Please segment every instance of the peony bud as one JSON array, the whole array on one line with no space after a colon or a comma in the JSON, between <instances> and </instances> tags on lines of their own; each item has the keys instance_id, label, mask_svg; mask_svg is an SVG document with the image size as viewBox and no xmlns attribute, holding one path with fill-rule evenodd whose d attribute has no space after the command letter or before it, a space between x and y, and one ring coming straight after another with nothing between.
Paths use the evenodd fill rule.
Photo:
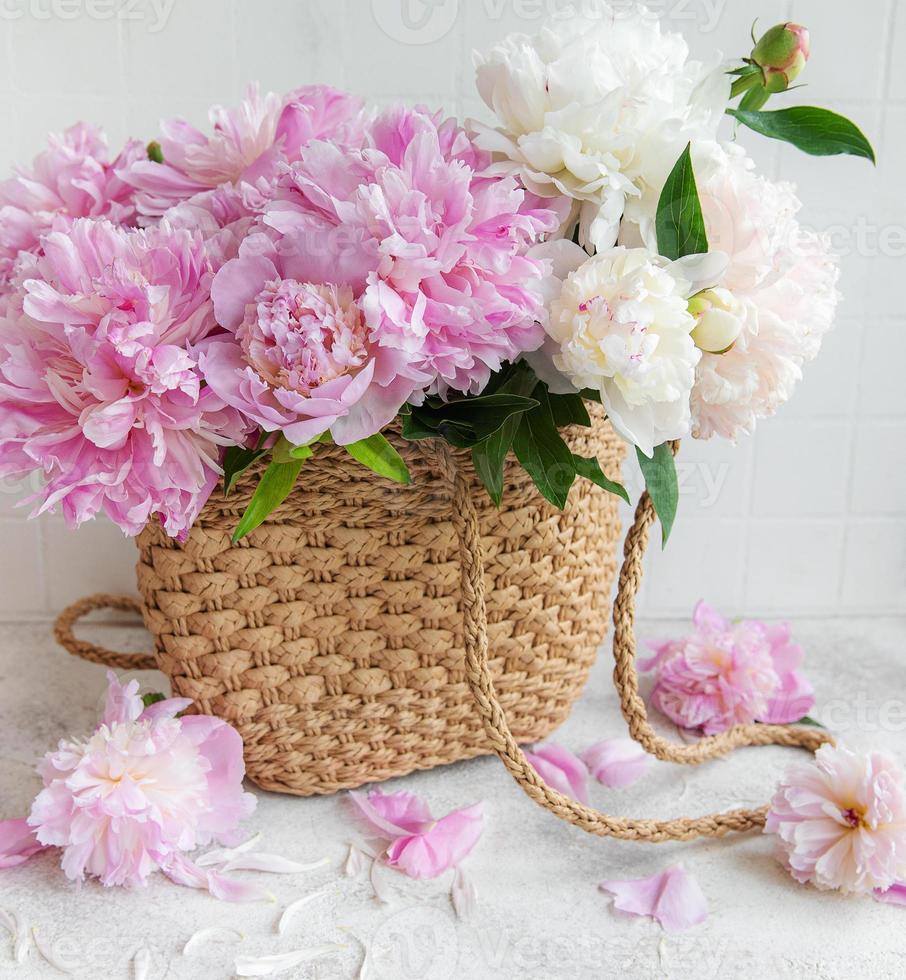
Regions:
<instances>
[{"instance_id":1,"label":"peony bud","mask_svg":"<svg viewBox=\"0 0 906 980\"><path fill-rule=\"evenodd\" d=\"M689 302L689 312L695 317L697 324L691 335L697 347L706 352L718 354L725 353L732 348L743 330L744 306L728 289L714 288L696 294Z\"/></svg>"},{"instance_id":2,"label":"peony bud","mask_svg":"<svg viewBox=\"0 0 906 980\"><path fill-rule=\"evenodd\" d=\"M805 66L810 52L810 41L808 28L795 24L787 23L772 27L757 43L751 54L751 61L762 69L765 89L770 93L779 93L787 90L794 80L798 77Z\"/></svg>"}]
</instances>

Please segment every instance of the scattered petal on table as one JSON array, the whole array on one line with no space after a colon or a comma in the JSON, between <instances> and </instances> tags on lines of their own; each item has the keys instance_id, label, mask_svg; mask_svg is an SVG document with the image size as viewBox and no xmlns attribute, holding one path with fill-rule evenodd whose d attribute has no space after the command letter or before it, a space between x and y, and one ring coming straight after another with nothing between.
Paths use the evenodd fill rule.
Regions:
<instances>
[{"instance_id":1,"label":"scattered petal on table","mask_svg":"<svg viewBox=\"0 0 906 980\"><path fill-rule=\"evenodd\" d=\"M418 879L435 878L456 865L468 855L479 839L483 830L483 803L455 811L438 820L434 820L425 801L411 793L384 794L377 789L367 793L351 792L351 797L371 825L391 841L386 853L388 864L407 875Z\"/></svg>"},{"instance_id":2,"label":"scattered petal on table","mask_svg":"<svg viewBox=\"0 0 906 980\"><path fill-rule=\"evenodd\" d=\"M633 880L608 880L600 883L600 889L613 895L615 908L626 913L650 916L656 919L667 932L674 932L688 929L706 920L708 913L706 899L695 879L686 872L682 866L675 866L648 878Z\"/></svg>"},{"instance_id":3,"label":"scattered petal on table","mask_svg":"<svg viewBox=\"0 0 906 980\"><path fill-rule=\"evenodd\" d=\"M376 859L372 861L369 876L374 894L379 903L384 904L390 904L390 898L389 894L384 887L377 872L381 865L380 861Z\"/></svg>"},{"instance_id":4,"label":"scattered petal on table","mask_svg":"<svg viewBox=\"0 0 906 980\"><path fill-rule=\"evenodd\" d=\"M348 854L344 866L344 874L348 877L352 877L358 875L366 866L366 855L356 844L350 844ZM374 860L374 854L370 857Z\"/></svg>"},{"instance_id":5,"label":"scattered petal on table","mask_svg":"<svg viewBox=\"0 0 906 980\"><path fill-rule=\"evenodd\" d=\"M477 892L472 880L460 866L455 872L451 889L451 900L458 919L466 921L473 918L477 908Z\"/></svg>"},{"instance_id":6,"label":"scattered petal on table","mask_svg":"<svg viewBox=\"0 0 906 980\"><path fill-rule=\"evenodd\" d=\"M14 951L14 959L19 964L24 963L28 955L31 942L31 931L27 921L21 916L15 915L17 927Z\"/></svg>"},{"instance_id":7,"label":"scattered petal on table","mask_svg":"<svg viewBox=\"0 0 906 980\"><path fill-rule=\"evenodd\" d=\"M182 886L208 891L215 897L228 902L244 903L264 901L273 903L277 900L272 893L256 884L227 877L221 873L203 868L181 855L173 855L160 869L173 882Z\"/></svg>"},{"instance_id":8,"label":"scattered petal on table","mask_svg":"<svg viewBox=\"0 0 906 980\"><path fill-rule=\"evenodd\" d=\"M230 943L241 942L245 938L242 932L232 928L215 926L196 931L187 942L182 951L184 956L190 956L201 946L209 942Z\"/></svg>"},{"instance_id":9,"label":"scattered petal on table","mask_svg":"<svg viewBox=\"0 0 906 980\"><path fill-rule=\"evenodd\" d=\"M588 803L587 778L587 770L585 764L571 752L563 747L554 743L548 743L530 752L526 751L525 756L538 773L550 787L582 803Z\"/></svg>"},{"instance_id":10,"label":"scattered petal on table","mask_svg":"<svg viewBox=\"0 0 906 980\"><path fill-rule=\"evenodd\" d=\"M259 832L239 845L231 848L223 848L212 850L201 856L195 862L199 868L225 864L232 860L241 854L251 850L261 842L262 836Z\"/></svg>"},{"instance_id":11,"label":"scattered petal on table","mask_svg":"<svg viewBox=\"0 0 906 980\"><path fill-rule=\"evenodd\" d=\"M278 855L262 853L241 853L228 861L223 868L224 872L237 871L256 871L279 874L293 874L306 872L329 866L330 860L326 857L310 863L302 863L288 859Z\"/></svg>"},{"instance_id":12,"label":"scattered petal on table","mask_svg":"<svg viewBox=\"0 0 906 980\"><path fill-rule=\"evenodd\" d=\"M614 738L600 741L582 753L581 758L597 781L610 788L623 788L634 784L647 770L652 759L637 742L630 738Z\"/></svg>"},{"instance_id":13,"label":"scattered petal on table","mask_svg":"<svg viewBox=\"0 0 906 980\"><path fill-rule=\"evenodd\" d=\"M0 821L0 869L10 868L23 864L31 857L48 848L36 839L34 828L30 827L25 818Z\"/></svg>"},{"instance_id":14,"label":"scattered petal on table","mask_svg":"<svg viewBox=\"0 0 906 980\"><path fill-rule=\"evenodd\" d=\"M14 942L16 937L18 928L16 922L15 917L10 913L0 908L0 925L6 928Z\"/></svg>"},{"instance_id":15,"label":"scattered petal on table","mask_svg":"<svg viewBox=\"0 0 906 980\"><path fill-rule=\"evenodd\" d=\"M282 914L278 924L277 930L280 935L284 934L294 916L303 908L326 893L322 890L303 897L295 901L288 905Z\"/></svg>"},{"instance_id":16,"label":"scattered petal on table","mask_svg":"<svg viewBox=\"0 0 906 980\"><path fill-rule=\"evenodd\" d=\"M134 980L149 980L152 962L152 958L150 950L145 946L143 946L136 951L132 962L133 970L133 976Z\"/></svg>"},{"instance_id":17,"label":"scattered petal on table","mask_svg":"<svg viewBox=\"0 0 906 980\"><path fill-rule=\"evenodd\" d=\"M388 863L410 877L418 879L432 879L457 866L472 850L480 838L483 831L483 804L477 804L471 807L454 812L439 820L429 829L418 835L399 838L392 842L387 852Z\"/></svg>"},{"instance_id":18,"label":"scattered petal on table","mask_svg":"<svg viewBox=\"0 0 906 980\"><path fill-rule=\"evenodd\" d=\"M254 977L271 976L288 971L313 960L330 953L343 950L344 946L332 944L325 944L304 950L259 957L239 957L236 962L236 972L239 977Z\"/></svg>"},{"instance_id":19,"label":"scattered petal on table","mask_svg":"<svg viewBox=\"0 0 906 980\"><path fill-rule=\"evenodd\" d=\"M902 906L906 906L906 883L896 883L885 891L880 889L874 890L873 895L876 900L889 904Z\"/></svg>"}]
</instances>

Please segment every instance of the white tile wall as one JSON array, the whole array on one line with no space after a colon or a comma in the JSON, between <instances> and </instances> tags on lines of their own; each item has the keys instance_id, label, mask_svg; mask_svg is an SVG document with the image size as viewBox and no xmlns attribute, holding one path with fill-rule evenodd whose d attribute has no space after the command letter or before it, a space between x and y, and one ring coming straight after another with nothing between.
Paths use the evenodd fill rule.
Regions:
<instances>
[{"instance_id":1,"label":"white tile wall","mask_svg":"<svg viewBox=\"0 0 906 980\"><path fill-rule=\"evenodd\" d=\"M816 160L747 134L744 139L763 169L799 182L808 224L833 229L846 256L843 286L847 298L836 330L785 413L736 448L717 443L685 445L681 462L683 494L677 530L665 554L654 548L641 604L647 616L686 615L695 599L705 597L732 613L792 615L906 612L906 312L902 298L906 257L906 9L892 0L765 0L751 5L729 0L650 0L703 58L719 47L729 54L744 53L753 16L764 26L783 19L796 19L812 29L813 56L802 101L826 105L855 116L875 142L881 159L877 170L851 159ZM160 116L182 114L201 124L209 102L233 103L250 79L279 90L317 81L343 86L384 104L400 98L434 104L463 115L485 115L472 87L470 51L513 29L532 31L546 9L562 9L567 0L444 0L434 3L427 44L405 43L404 13L416 18L432 12L421 0L60 0L5 0L0 15L0 172L37 152L46 133L83 118L102 123L115 144L129 135L149 139ZM7 487L0 487L0 618L45 615L86 590L131 588L134 548L117 530L99 523L73 534L57 518L27 523Z\"/></svg>"}]
</instances>

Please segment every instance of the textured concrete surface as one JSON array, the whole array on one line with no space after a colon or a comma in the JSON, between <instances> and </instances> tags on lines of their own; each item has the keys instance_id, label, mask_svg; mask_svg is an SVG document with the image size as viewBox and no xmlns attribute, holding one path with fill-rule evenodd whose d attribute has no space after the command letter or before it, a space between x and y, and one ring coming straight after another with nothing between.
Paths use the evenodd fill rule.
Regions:
<instances>
[{"instance_id":1,"label":"textured concrete surface","mask_svg":"<svg viewBox=\"0 0 906 980\"><path fill-rule=\"evenodd\" d=\"M433 980L499 978L566 980L603 977L744 980L751 978L899 978L906 975L905 910L799 887L772 859L772 841L759 835L681 845L638 845L587 837L532 806L494 759L484 759L393 782L427 796L437 814L482 799L487 801L487 832L465 867L478 892L478 913L472 921L458 921L449 904L449 880L416 884L382 868L378 882L390 902L379 903L366 873L344 878L341 870L356 824L343 798L302 800L263 794L248 830L264 833L263 847L305 861L327 856L331 866L305 875L266 878L278 897L276 906L230 906L157 878L143 891L106 890L91 882L77 888L65 880L53 855L41 855L23 868L0 872L0 907L15 910L34 926L73 976L87 980L119 980L133 976L132 957L144 945L152 952L149 980L216 980L233 976L236 952L265 955L331 941L347 946L341 953L281 976L341 979L360 976L364 945L371 951L364 975L375 980ZM24 814L38 785L32 766L37 756L67 734L90 730L105 681L100 668L74 661L55 647L48 626L31 624L0 629L0 818ZM906 621L798 621L794 631L808 651L808 670L818 687L821 717L852 745L884 745L906 761ZM657 762L641 782L626 791L593 788L593 803L620 814L644 816L691 814L766 801L790 751L770 748L746 751L695 771ZM703 926L679 936L666 936L653 922L612 912L610 899L596 890L601 878L645 876L680 860L697 877L710 903L710 918ZM582 702L556 739L577 752L599 738L622 733L605 654ZM0 929L0 978L49 978L63 975L32 950L26 963L16 967L6 937ZM211 944L194 958L183 958L180 950L195 930L214 925L237 927L247 935L241 947ZM322 888L325 894L299 914L286 936L276 935L276 922L285 904ZM94 631L108 644L140 650L145 638L139 630L106 625ZM677 626L658 622L639 630L644 637L671 635ZM161 678L150 673L141 678L157 688Z\"/></svg>"}]
</instances>

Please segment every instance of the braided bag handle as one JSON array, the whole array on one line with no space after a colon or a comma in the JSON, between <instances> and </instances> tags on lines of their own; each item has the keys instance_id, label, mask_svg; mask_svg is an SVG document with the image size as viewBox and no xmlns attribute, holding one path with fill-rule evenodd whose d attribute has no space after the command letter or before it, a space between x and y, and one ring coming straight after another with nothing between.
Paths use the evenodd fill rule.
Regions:
<instances>
[{"instance_id":1,"label":"braided bag handle","mask_svg":"<svg viewBox=\"0 0 906 980\"><path fill-rule=\"evenodd\" d=\"M131 597L106 594L96 594L82 599L65 608L55 620L54 635L58 643L71 654L85 660L119 670L151 670L157 667L156 659L153 654L134 654L117 652L77 638L73 629L76 623L91 611L102 609L113 609L142 614L141 603Z\"/></svg>"},{"instance_id":2,"label":"braided bag handle","mask_svg":"<svg viewBox=\"0 0 906 980\"><path fill-rule=\"evenodd\" d=\"M446 446L438 446L438 458L453 491L452 519L460 541L466 675L492 747L521 788L533 801L563 820L595 835L644 842L686 841L700 837L720 837L731 831L746 831L763 827L768 807L736 810L698 817L661 820L620 818L597 811L549 787L533 768L513 736L495 691L488 664L488 642L484 569L478 517L472 500L470 484ZM635 666L636 643L634 634L635 600L641 583L643 558L655 512L648 493L643 495L637 508L634 521L627 534L614 611L614 681L631 735L646 751L663 760L692 765L728 754L737 747L775 744L814 750L833 740L828 734L813 729L772 725L744 725L688 745L678 745L657 735L651 727L638 687L638 676Z\"/></svg>"}]
</instances>

